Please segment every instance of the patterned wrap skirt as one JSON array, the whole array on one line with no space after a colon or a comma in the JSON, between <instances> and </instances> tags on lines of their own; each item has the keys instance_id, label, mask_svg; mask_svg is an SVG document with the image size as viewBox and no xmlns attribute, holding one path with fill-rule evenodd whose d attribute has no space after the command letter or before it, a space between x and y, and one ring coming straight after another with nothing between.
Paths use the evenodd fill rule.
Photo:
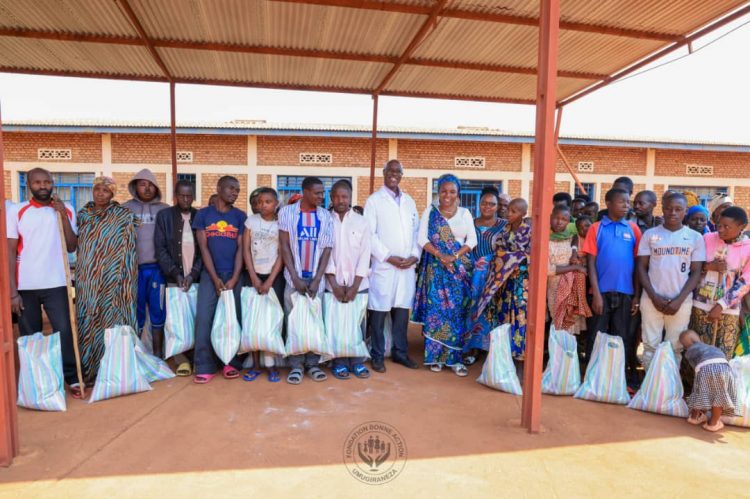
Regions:
<instances>
[{"instance_id":1,"label":"patterned wrap skirt","mask_svg":"<svg viewBox=\"0 0 750 499\"><path fill-rule=\"evenodd\" d=\"M686 401L691 409L706 411L714 407L721 407L723 416L740 416L735 376L729 364L725 363L707 364L696 374L692 392Z\"/></svg>"}]
</instances>

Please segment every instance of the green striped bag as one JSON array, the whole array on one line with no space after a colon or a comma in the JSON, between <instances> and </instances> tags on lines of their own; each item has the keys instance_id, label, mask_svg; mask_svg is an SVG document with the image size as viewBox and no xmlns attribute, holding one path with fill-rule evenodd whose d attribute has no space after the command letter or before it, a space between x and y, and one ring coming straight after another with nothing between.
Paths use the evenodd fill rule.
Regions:
<instances>
[{"instance_id":1,"label":"green striped bag","mask_svg":"<svg viewBox=\"0 0 750 499\"><path fill-rule=\"evenodd\" d=\"M367 294L357 294L354 301L346 303L339 302L332 293L325 293L323 300L323 312L326 334L330 342L332 352L335 358L346 357L371 357L368 350L363 337L361 326L364 321L368 299Z\"/></svg>"},{"instance_id":2,"label":"green striped bag","mask_svg":"<svg viewBox=\"0 0 750 499\"><path fill-rule=\"evenodd\" d=\"M221 292L216 308L211 333L211 343L216 354L225 365L229 364L238 352L241 334L241 327L237 318L234 294L233 290L226 290Z\"/></svg>"},{"instance_id":3,"label":"green striped bag","mask_svg":"<svg viewBox=\"0 0 750 499\"><path fill-rule=\"evenodd\" d=\"M25 408L46 411L66 411L66 401L63 380L61 347L59 331L47 336L39 332L32 335L22 336L17 339L19 360L20 367L19 372L17 405Z\"/></svg>"},{"instance_id":4,"label":"green striped bag","mask_svg":"<svg viewBox=\"0 0 750 499\"><path fill-rule=\"evenodd\" d=\"M735 375L738 403L741 416L726 418L724 422L731 425L745 427L750 427L750 355L743 355L745 356L733 358L729 363Z\"/></svg>"},{"instance_id":5,"label":"green striped bag","mask_svg":"<svg viewBox=\"0 0 750 499\"><path fill-rule=\"evenodd\" d=\"M591 360L587 368L583 382L575 394L575 398L608 403L627 405L630 400L627 390L625 375L625 361L624 344L622 338L598 332L594 343Z\"/></svg>"},{"instance_id":6,"label":"green striped bag","mask_svg":"<svg viewBox=\"0 0 750 499\"><path fill-rule=\"evenodd\" d=\"M561 395L573 395L579 387L581 383L576 337L563 330L557 330L552 324L550 331L548 344L549 358L547 365L542 377L542 392L546 394Z\"/></svg>"},{"instance_id":7,"label":"green striped bag","mask_svg":"<svg viewBox=\"0 0 750 499\"><path fill-rule=\"evenodd\" d=\"M242 315L242 331L239 349L240 353L255 351L278 354L284 356L286 353L282 333L284 314L283 310L273 289L261 296L254 287L243 287L241 295Z\"/></svg>"},{"instance_id":8,"label":"green striped bag","mask_svg":"<svg viewBox=\"0 0 750 499\"><path fill-rule=\"evenodd\" d=\"M146 378L141 372L138 366L134 342L132 338L134 334L132 329L128 326L116 326L104 331L105 350L100 363L95 384L90 396L89 403L134 393L148 391L152 389Z\"/></svg>"},{"instance_id":9,"label":"green striped bag","mask_svg":"<svg viewBox=\"0 0 750 499\"><path fill-rule=\"evenodd\" d=\"M522 390L511 354L510 347L510 324L504 324L491 331L490 336L490 348L481 373L476 381L491 388L516 395L522 395Z\"/></svg>"},{"instance_id":10,"label":"green striped bag","mask_svg":"<svg viewBox=\"0 0 750 499\"><path fill-rule=\"evenodd\" d=\"M657 348L640 389L629 403L628 408L670 416L687 417L689 412L687 405L683 397L684 393L678 365L671 345L669 341L663 341Z\"/></svg>"},{"instance_id":11,"label":"green striped bag","mask_svg":"<svg viewBox=\"0 0 750 499\"><path fill-rule=\"evenodd\" d=\"M134 343L138 368L142 375L145 376L149 383L174 378L175 374L171 370L165 361L152 354L147 351L135 332L129 326L128 328L132 335L131 337Z\"/></svg>"},{"instance_id":12,"label":"green striped bag","mask_svg":"<svg viewBox=\"0 0 750 499\"><path fill-rule=\"evenodd\" d=\"M288 320L287 337L285 347L287 356L313 352L321 356L321 362L332 359L331 347L326 333L323 319L321 299L318 295L314 300L308 296L295 292L291 295L292 307Z\"/></svg>"}]
</instances>

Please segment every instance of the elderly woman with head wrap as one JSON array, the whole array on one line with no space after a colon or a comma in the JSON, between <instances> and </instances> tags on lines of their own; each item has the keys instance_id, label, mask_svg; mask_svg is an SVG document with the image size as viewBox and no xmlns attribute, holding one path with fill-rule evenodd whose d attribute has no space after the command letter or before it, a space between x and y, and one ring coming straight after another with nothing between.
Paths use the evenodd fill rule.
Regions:
<instances>
[{"instance_id":1,"label":"elderly woman with head wrap","mask_svg":"<svg viewBox=\"0 0 750 499\"><path fill-rule=\"evenodd\" d=\"M89 381L95 379L104 349L104 330L118 325L136 326L137 258L135 244L137 220L133 213L113 200L117 190L116 182L110 177L96 177L93 187L93 200L85 205L78 213L78 224L79 234L76 269L76 296L77 322L84 378Z\"/></svg>"},{"instance_id":2,"label":"elderly woman with head wrap","mask_svg":"<svg viewBox=\"0 0 750 499\"><path fill-rule=\"evenodd\" d=\"M447 174L438 178L438 206L429 205L421 218L417 242L423 248L423 256L418 270L417 287L412 316L413 322L422 323L425 340L425 363L434 372L440 372L444 366L451 367L456 375L465 376L469 373L463 362L463 338L466 327L466 313L470 299L471 275L471 261L469 254L478 243L472 215L467 209L459 206L460 181L453 175Z\"/></svg>"},{"instance_id":3,"label":"elderly woman with head wrap","mask_svg":"<svg viewBox=\"0 0 750 499\"><path fill-rule=\"evenodd\" d=\"M708 206L708 211L710 215L708 222L708 226L709 232L715 232L718 221L722 212L733 205L733 199L729 196L720 192L710 200Z\"/></svg>"}]
</instances>

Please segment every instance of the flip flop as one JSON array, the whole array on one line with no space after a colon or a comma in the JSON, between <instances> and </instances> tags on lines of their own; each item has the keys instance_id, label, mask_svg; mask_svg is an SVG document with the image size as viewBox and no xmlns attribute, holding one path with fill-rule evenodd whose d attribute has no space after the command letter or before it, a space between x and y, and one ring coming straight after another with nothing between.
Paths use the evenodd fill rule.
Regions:
<instances>
[{"instance_id":1,"label":"flip flop","mask_svg":"<svg viewBox=\"0 0 750 499\"><path fill-rule=\"evenodd\" d=\"M222 372L224 378L227 379L235 379L239 377L240 376L240 372L236 369L233 367L229 365L225 365Z\"/></svg>"},{"instance_id":2,"label":"flip flop","mask_svg":"<svg viewBox=\"0 0 750 499\"><path fill-rule=\"evenodd\" d=\"M441 372L442 370L442 365L440 364L434 364L430 366L430 370L433 372Z\"/></svg>"},{"instance_id":3,"label":"flip flop","mask_svg":"<svg viewBox=\"0 0 750 499\"><path fill-rule=\"evenodd\" d=\"M702 428L707 431L712 432L716 432L721 430L725 427L723 423L720 419L714 426L709 425L708 421L702 425Z\"/></svg>"},{"instance_id":4,"label":"flip flop","mask_svg":"<svg viewBox=\"0 0 750 499\"><path fill-rule=\"evenodd\" d=\"M357 378L365 379L370 377L370 372L366 367L364 364L355 364L352 369L352 371Z\"/></svg>"},{"instance_id":5,"label":"flip flop","mask_svg":"<svg viewBox=\"0 0 750 499\"><path fill-rule=\"evenodd\" d=\"M280 380L280 374L278 370L274 369L275 370L269 370L268 373L268 381L274 383L279 382Z\"/></svg>"},{"instance_id":6,"label":"flip flop","mask_svg":"<svg viewBox=\"0 0 750 499\"><path fill-rule=\"evenodd\" d=\"M312 381L321 382L327 380L327 376L319 367L315 366L310 368L307 372L309 376L314 380Z\"/></svg>"},{"instance_id":7,"label":"flip flop","mask_svg":"<svg viewBox=\"0 0 750 499\"><path fill-rule=\"evenodd\" d=\"M254 381L257 377L261 375L261 372L256 370L248 370L244 376L243 375L243 380L249 382Z\"/></svg>"},{"instance_id":8,"label":"flip flop","mask_svg":"<svg viewBox=\"0 0 750 499\"><path fill-rule=\"evenodd\" d=\"M303 370L300 368L294 368L289 373L286 380L288 384L298 385L302 382L303 376Z\"/></svg>"},{"instance_id":9,"label":"flip flop","mask_svg":"<svg viewBox=\"0 0 750 499\"><path fill-rule=\"evenodd\" d=\"M179 365L176 370L176 375L180 377L187 377L192 375L192 370L191 366L189 362L184 362L180 364Z\"/></svg>"},{"instance_id":10,"label":"flip flop","mask_svg":"<svg viewBox=\"0 0 750 499\"><path fill-rule=\"evenodd\" d=\"M341 380L348 380L350 377L349 371L347 367L343 365L338 365L331 368L331 372L334 377ZM312 374L309 375L313 376Z\"/></svg>"},{"instance_id":11,"label":"flip flop","mask_svg":"<svg viewBox=\"0 0 750 499\"><path fill-rule=\"evenodd\" d=\"M215 374L198 374L194 376L193 381L196 384L206 384L210 382L215 376Z\"/></svg>"}]
</instances>

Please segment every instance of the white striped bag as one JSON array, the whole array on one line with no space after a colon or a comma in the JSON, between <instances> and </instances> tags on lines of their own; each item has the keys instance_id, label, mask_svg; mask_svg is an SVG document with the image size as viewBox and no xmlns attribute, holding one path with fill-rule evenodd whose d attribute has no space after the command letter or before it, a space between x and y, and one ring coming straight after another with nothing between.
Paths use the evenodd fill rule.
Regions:
<instances>
[{"instance_id":1,"label":"white striped bag","mask_svg":"<svg viewBox=\"0 0 750 499\"><path fill-rule=\"evenodd\" d=\"M587 368L583 382L575 394L575 398L624 405L630 401L625 376L625 359L624 344L622 338L598 332L595 341L592 352L592 357Z\"/></svg>"},{"instance_id":2,"label":"white striped bag","mask_svg":"<svg viewBox=\"0 0 750 499\"><path fill-rule=\"evenodd\" d=\"M331 348L325 330L323 318L321 300L318 295L314 300L308 296L294 292L291 296L293 306L288 318L286 349L287 356L313 352L322 356L321 361L329 360L332 356Z\"/></svg>"},{"instance_id":3,"label":"white striped bag","mask_svg":"<svg viewBox=\"0 0 750 499\"><path fill-rule=\"evenodd\" d=\"M175 374L171 370L165 361L150 353L145 349L141 341L132 329L128 327L131 333L135 349L137 362L139 370L143 376L145 376L149 383L174 378Z\"/></svg>"},{"instance_id":4,"label":"white striped bag","mask_svg":"<svg viewBox=\"0 0 750 499\"><path fill-rule=\"evenodd\" d=\"M17 405L26 408L47 411L66 411L66 403L62 367L62 357L59 331L45 337L40 331L32 335L22 336L17 339L20 368L19 372Z\"/></svg>"},{"instance_id":5,"label":"white striped bag","mask_svg":"<svg viewBox=\"0 0 750 499\"><path fill-rule=\"evenodd\" d=\"M225 365L228 365L238 352L241 334L241 327L236 314L236 305L234 297L234 292L231 290L226 290L221 292L216 308L211 333L211 343L216 354Z\"/></svg>"},{"instance_id":6,"label":"white striped bag","mask_svg":"<svg viewBox=\"0 0 750 499\"><path fill-rule=\"evenodd\" d=\"M687 405L683 397L684 393L678 365L671 345L669 341L664 341L657 347L640 389L629 403L628 408L671 416L682 417L687 417L689 412Z\"/></svg>"},{"instance_id":7,"label":"white striped bag","mask_svg":"<svg viewBox=\"0 0 750 499\"><path fill-rule=\"evenodd\" d=\"M105 350L100 363L95 384L90 396L89 403L134 393L148 391L152 389L146 378L139 369L133 338L133 330L128 326L116 326L104 331Z\"/></svg>"},{"instance_id":8,"label":"white striped bag","mask_svg":"<svg viewBox=\"0 0 750 499\"><path fill-rule=\"evenodd\" d=\"M750 427L750 355L741 356L733 358L729 363L735 376L737 393L738 409L742 416L722 418L725 423L735 426Z\"/></svg>"},{"instance_id":9,"label":"white striped bag","mask_svg":"<svg viewBox=\"0 0 750 499\"><path fill-rule=\"evenodd\" d=\"M371 357L368 350L363 337L361 326L364 321L368 299L367 294L357 294L353 302L345 303L339 302L332 293L325 293L323 300L323 312L326 334L330 342L332 353L335 358L344 357Z\"/></svg>"},{"instance_id":10,"label":"white striped bag","mask_svg":"<svg viewBox=\"0 0 750 499\"><path fill-rule=\"evenodd\" d=\"M490 349L484 364L480 375L476 381L489 387L515 395L522 395L522 390L511 354L510 347L510 324L504 324L492 330L490 334Z\"/></svg>"},{"instance_id":11,"label":"white striped bag","mask_svg":"<svg viewBox=\"0 0 750 499\"><path fill-rule=\"evenodd\" d=\"M282 333L284 316L283 310L273 289L261 296L254 287L243 287L241 295L242 313L242 332L240 341L239 352L243 353L253 351L260 351L282 355L286 354Z\"/></svg>"},{"instance_id":12,"label":"white striped bag","mask_svg":"<svg viewBox=\"0 0 750 499\"><path fill-rule=\"evenodd\" d=\"M546 394L561 395L573 395L580 386L581 382L576 337L563 330L557 330L551 325L548 344L549 359L542 377L542 392Z\"/></svg>"},{"instance_id":13,"label":"white striped bag","mask_svg":"<svg viewBox=\"0 0 750 499\"><path fill-rule=\"evenodd\" d=\"M178 287L166 287L166 320L164 328L165 346L165 359L193 349L195 340L195 323L197 292L198 285L194 285L186 292Z\"/></svg>"}]
</instances>

